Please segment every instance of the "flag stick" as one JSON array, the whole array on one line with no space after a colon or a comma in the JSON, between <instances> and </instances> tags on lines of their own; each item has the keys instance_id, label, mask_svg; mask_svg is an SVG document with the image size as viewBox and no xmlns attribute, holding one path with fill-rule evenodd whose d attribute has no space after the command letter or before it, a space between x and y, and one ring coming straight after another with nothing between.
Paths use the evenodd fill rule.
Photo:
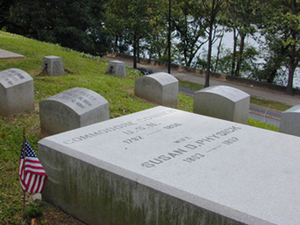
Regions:
<instances>
[{"instance_id":1,"label":"flag stick","mask_svg":"<svg viewBox=\"0 0 300 225\"><path fill-rule=\"evenodd\" d=\"M23 165L21 166L24 166L25 162L25 143L26 137L25 126L23 129ZM26 202L25 200L26 196L26 192L24 190L23 193L23 218L25 218L25 208L26 206L25 207Z\"/></svg>"}]
</instances>

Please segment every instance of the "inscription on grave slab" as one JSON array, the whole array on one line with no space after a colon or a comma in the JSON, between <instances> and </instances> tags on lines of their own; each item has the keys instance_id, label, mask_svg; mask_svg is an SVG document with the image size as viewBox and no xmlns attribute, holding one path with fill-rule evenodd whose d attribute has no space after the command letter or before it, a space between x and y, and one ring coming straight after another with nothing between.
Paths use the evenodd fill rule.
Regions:
<instances>
[{"instance_id":1,"label":"inscription on grave slab","mask_svg":"<svg viewBox=\"0 0 300 225\"><path fill-rule=\"evenodd\" d=\"M120 222L127 224L166 224L170 221L175 224L219 224L221 220L223 224L298 224L300 217L299 205L300 199L299 181L300 177L300 153L299 149L300 141L298 137L256 128L245 125L160 106L154 108L92 125L46 138L39 142L39 157L49 177L43 195L45 200L60 206L65 211L90 224L104 223L108 224Z\"/></svg>"},{"instance_id":2,"label":"inscription on grave slab","mask_svg":"<svg viewBox=\"0 0 300 225\"><path fill-rule=\"evenodd\" d=\"M109 112L108 103L102 96L95 92L84 88L72 88L49 98L40 102L40 114L42 133L49 134L54 134L62 132L84 126L109 119Z\"/></svg>"},{"instance_id":3,"label":"inscription on grave slab","mask_svg":"<svg viewBox=\"0 0 300 225\"><path fill-rule=\"evenodd\" d=\"M27 110L34 110L34 87L32 78L29 74L22 70L15 68L4 70L0 72L0 114L5 115L14 115L22 113Z\"/></svg>"}]
</instances>

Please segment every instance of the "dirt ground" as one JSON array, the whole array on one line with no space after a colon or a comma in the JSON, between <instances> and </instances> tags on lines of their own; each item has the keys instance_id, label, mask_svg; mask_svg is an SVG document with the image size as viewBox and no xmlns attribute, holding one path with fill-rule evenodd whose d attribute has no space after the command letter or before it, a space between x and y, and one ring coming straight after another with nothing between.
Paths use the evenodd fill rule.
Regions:
<instances>
[{"instance_id":1,"label":"dirt ground","mask_svg":"<svg viewBox=\"0 0 300 225\"><path fill-rule=\"evenodd\" d=\"M50 204L47 204L43 212L43 213L42 217L39 218L34 221L31 221L31 225L47 224L52 225L84 225L84 223L83 223L71 216L67 214L58 208Z\"/></svg>"},{"instance_id":2,"label":"dirt ground","mask_svg":"<svg viewBox=\"0 0 300 225\"><path fill-rule=\"evenodd\" d=\"M49 203L47 203L41 200L41 195L39 194L31 194L27 193L26 199L27 203L26 210L30 209L30 205L32 204L37 208L41 208L42 210L42 214L37 213L35 214L36 211L32 210L31 211L31 215L27 215L26 220L22 221L22 225L28 224L33 225L40 225L44 224L49 225L83 225L86 223L83 223L72 216L66 213L59 208Z\"/></svg>"}]
</instances>

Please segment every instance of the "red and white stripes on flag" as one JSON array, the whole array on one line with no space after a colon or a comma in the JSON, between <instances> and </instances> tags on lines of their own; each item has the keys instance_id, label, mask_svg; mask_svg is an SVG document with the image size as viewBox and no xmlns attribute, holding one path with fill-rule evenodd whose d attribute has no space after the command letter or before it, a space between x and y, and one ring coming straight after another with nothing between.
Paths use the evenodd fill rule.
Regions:
<instances>
[{"instance_id":1,"label":"red and white stripes on flag","mask_svg":"<svg viewBox=\"0 0 300 225\"><path fill-rule=\"evenodd\" d=\"M19 162L19 172L20 182L22 190L31 193L41 193L45 185L47 179L47 175L41 164L34 151L25 138L25 160L24 157L24 150L22 146L21 154Z\"/></svg>"}]
</instances>

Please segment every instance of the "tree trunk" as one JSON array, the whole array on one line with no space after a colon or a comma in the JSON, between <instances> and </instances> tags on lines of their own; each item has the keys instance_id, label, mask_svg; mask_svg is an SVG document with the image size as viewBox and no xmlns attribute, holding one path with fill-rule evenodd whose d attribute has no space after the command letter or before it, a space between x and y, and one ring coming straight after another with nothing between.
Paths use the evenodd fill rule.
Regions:
<instances>
[{"instance_id":1,"label":"tree trunk","mask_svg":"<svg viewBox=\"0 0 300 225\"><path fill-rule=\"evenodd\" d=\"M137 67L137 61L136 57L137 47L137 41L136 32L134 32L134 36L133 40L134 38L133 43L133 68L136 69Z\"/></svg>"},{"instance_id":2,"label":"tree trunk","mask_svg":"<svg viewBox=\"0 0 300 225\"><path fill-rule=\"evenodd\" d=\"M292 45L291 48L291 53L289 65L289 69L288 82L287 88L286 90L287 94L293 95L293 82L294 74L296 67L298 63L296 63L295 58L296 53L296 49L295 45Z\"/></svg>"},{"instance_id":3,"label":"tree trunk","mask_svg":"<svg viewBox=\"0 0 300 225\"><path fill-rule=\"evenodd\" d=\"M235 72L235 76L239 76L241 64L242 63L242 59L244 47L245 36L246 35L242 34L239 36L241 37L240 44L239 53L238 57L237 66Z\"/></svg>"},{"instance_id":4,"label":"tree trunk","mask_svg":"<svg viewBox=\"0 0 300 225\"><path fill-rule=\"evenodd\" d=\"M236 29L234 26L233 33L233 51L232 60L231 75L234 76L235 67L236 53L236 46L237 38L236 33Z\"/></svg>"},{"instance_id":5,"label":"tree trunk","mask_svg":"<svg viewBox=\"0 0 300 225\"><path fill-rule=\"evenodd\" d=\"M140 41L138 37L136 42L137 48L137 62L140 63Z\"/></svg>"},{"instance_id":6,"label":"tree trunk","mask_svg":"<svg viewBox=\"0 0 300 225\"><path fill-rule=\"evenodd\" d=\"M209 34L208 47L207 64L206 74L205 81L205 85L203 86L207 87L211 86L209 85L210 73L211 61L212 45L212 39L213 25L213 21L214 23L212 16L212 14L210 20ZM216 1L213 0L213 5L212 10L214 6L214 2Z\"/></svg>"},{"instance_id":7,"label":"tree trunk","mask_svg":"<svg viewBox=\"0 0 300 225\"><path fill-rule=\"evenodd\" d=\"M216 72L218 68L219 57L221 49L223 37L224 37L225 28L223 27L222 33L219 44L217 50L218 48L216 59L215 68L214 66L214 71Z\"/></svg>"}]
</instances>

